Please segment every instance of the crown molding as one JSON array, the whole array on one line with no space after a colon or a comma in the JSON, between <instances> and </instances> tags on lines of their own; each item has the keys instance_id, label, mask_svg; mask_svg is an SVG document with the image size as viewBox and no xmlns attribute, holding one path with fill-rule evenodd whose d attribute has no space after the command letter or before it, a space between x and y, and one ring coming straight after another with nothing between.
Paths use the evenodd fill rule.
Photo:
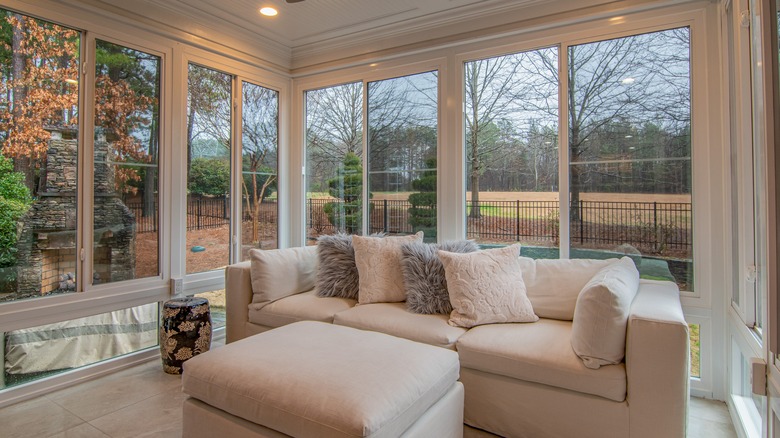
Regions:
<instances>
[{"instance_id":1,"label":"crown molding","mask_svg":"<svg viewBox=\"0 0 780 438\"><path fill-rule=\"evenodd\" d=\"M299 77L330 70L338 66L354 65L390 59L402 55L449 48L481 40L486 40L525 33L530 31L584 22L615 15L689 2L685 0L566 0L555 1L531 0L519 4L505 5L490 11L466 17L458 16L444 18L436 25L424 22L394 26L388 26L378 31L365 34L361 33L293 48L291 75Z\"/></svg>"},{"instance_id":2,"label":"crown molding","mask_svg":"<svg viewBox=\"0 0 780 438\"><path fill-rule=\"evenodd\" d=\"M264 38L260 42L258 34L243 28L228 26L220 19L205 20L197 13L185 7L176 8L177 0L172 0L163 3L144 0L61 0L60 3L90 14L117 21L132 27L241 61L249 62L254 65L281 74L289 74L291 59L291 48L273 40Z\"/></svg>"}]
</instances>

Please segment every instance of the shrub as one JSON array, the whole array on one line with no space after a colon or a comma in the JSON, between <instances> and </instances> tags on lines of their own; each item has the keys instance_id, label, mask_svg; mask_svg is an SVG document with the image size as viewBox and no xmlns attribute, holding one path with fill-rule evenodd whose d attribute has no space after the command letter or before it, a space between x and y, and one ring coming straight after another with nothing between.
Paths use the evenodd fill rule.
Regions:
<instances>
[{"instance_id":1,"label":"shrub","mask_svg":"<svg viewBox=\"0 0 780 438\"><path fill-rule=\"evenodd\" d=\"M188 179L188 187L191 194L198 195L222 196L228 194L230 189L230 164L227 160L211 158L195 158L191 161Z\"/></svg>"},{"instance_id":2,"label":"shrub","mask_svg":"<svg viewBox=\"0 0 780 438\"><path fill-rule=\"evenodd\" d=\"M28 209L32 201L29 191L24 182L24 177L22 173L13 171L13 166L10 160L0 155L0 267L10 267L16 264L17 221Z\"/></svg>"}]
</instances>

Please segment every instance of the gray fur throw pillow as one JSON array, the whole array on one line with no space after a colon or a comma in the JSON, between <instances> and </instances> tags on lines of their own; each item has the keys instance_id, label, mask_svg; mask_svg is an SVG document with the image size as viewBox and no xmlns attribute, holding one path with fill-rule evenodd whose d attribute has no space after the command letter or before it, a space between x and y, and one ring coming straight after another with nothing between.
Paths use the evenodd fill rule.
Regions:
<instances>
[{"instance_id":1,"label":"gray fur throw pillow","mask_svg":"<svg viewBox=\"0 0 780 438\"><path fill-rule=\"evenodd\" d=\"M439 258L437 250L461 253L468 253L478 251L479 247L475 242L468 240L446 242L439 244L411 243L402 246L402 256L401 263L407 297L407 307L412 313L427 314L450 314L453 309L450 302L446 282L444 266Z\"/></svg>"},{"instance_id":2,"label":"gray fur throw pillow","mask_svg":"<svg viewBox=\"0 0 780 438\"><path fill-rule=\"evenodd\" d=\"M358 299L359 283L358 271L356 266L354 249L352 245L352 235L340 233L335 235L325 235L318 237L318 270L316 279L317 295L321 297L336 297Z\"/></svg>"}]
</instances>

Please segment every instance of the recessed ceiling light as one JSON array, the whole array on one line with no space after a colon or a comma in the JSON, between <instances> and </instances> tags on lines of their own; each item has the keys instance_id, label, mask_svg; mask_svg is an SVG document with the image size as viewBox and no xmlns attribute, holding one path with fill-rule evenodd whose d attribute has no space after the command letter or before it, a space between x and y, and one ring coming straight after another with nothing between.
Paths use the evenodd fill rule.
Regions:
<instances>
[{"instance_id":1,"label":"recessed ceiling light","mask_svg":"<svg viewBox=\"0 0 780 438\"><path fill-rule=\"evenodd\" d=\"M271 7L264 7L259 10L262 15L272 17L270 16L275 16L279 13L278 12L275 8Z\"/></svg>"}]
</instances>

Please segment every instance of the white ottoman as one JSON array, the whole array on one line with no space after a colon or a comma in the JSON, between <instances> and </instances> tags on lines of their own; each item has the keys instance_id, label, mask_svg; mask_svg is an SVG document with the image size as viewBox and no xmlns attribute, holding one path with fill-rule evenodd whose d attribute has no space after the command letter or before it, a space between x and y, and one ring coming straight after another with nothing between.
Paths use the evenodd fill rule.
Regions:
<instances>
[{"instance_id":1,"label":"white ottoman","mask_svg":"<svg viewBox=\"0 0 780 438\"><path fill-rule=\"evenodd\" d=\"M456 352L383 334L317 322L298 322L250 337L194 357L184 364L182 390L191 397L184 402L183 421L183 437L234 437L461 437L463 432L463 386L459 381L459 362Z\"/></svg>"}]
</instances>

